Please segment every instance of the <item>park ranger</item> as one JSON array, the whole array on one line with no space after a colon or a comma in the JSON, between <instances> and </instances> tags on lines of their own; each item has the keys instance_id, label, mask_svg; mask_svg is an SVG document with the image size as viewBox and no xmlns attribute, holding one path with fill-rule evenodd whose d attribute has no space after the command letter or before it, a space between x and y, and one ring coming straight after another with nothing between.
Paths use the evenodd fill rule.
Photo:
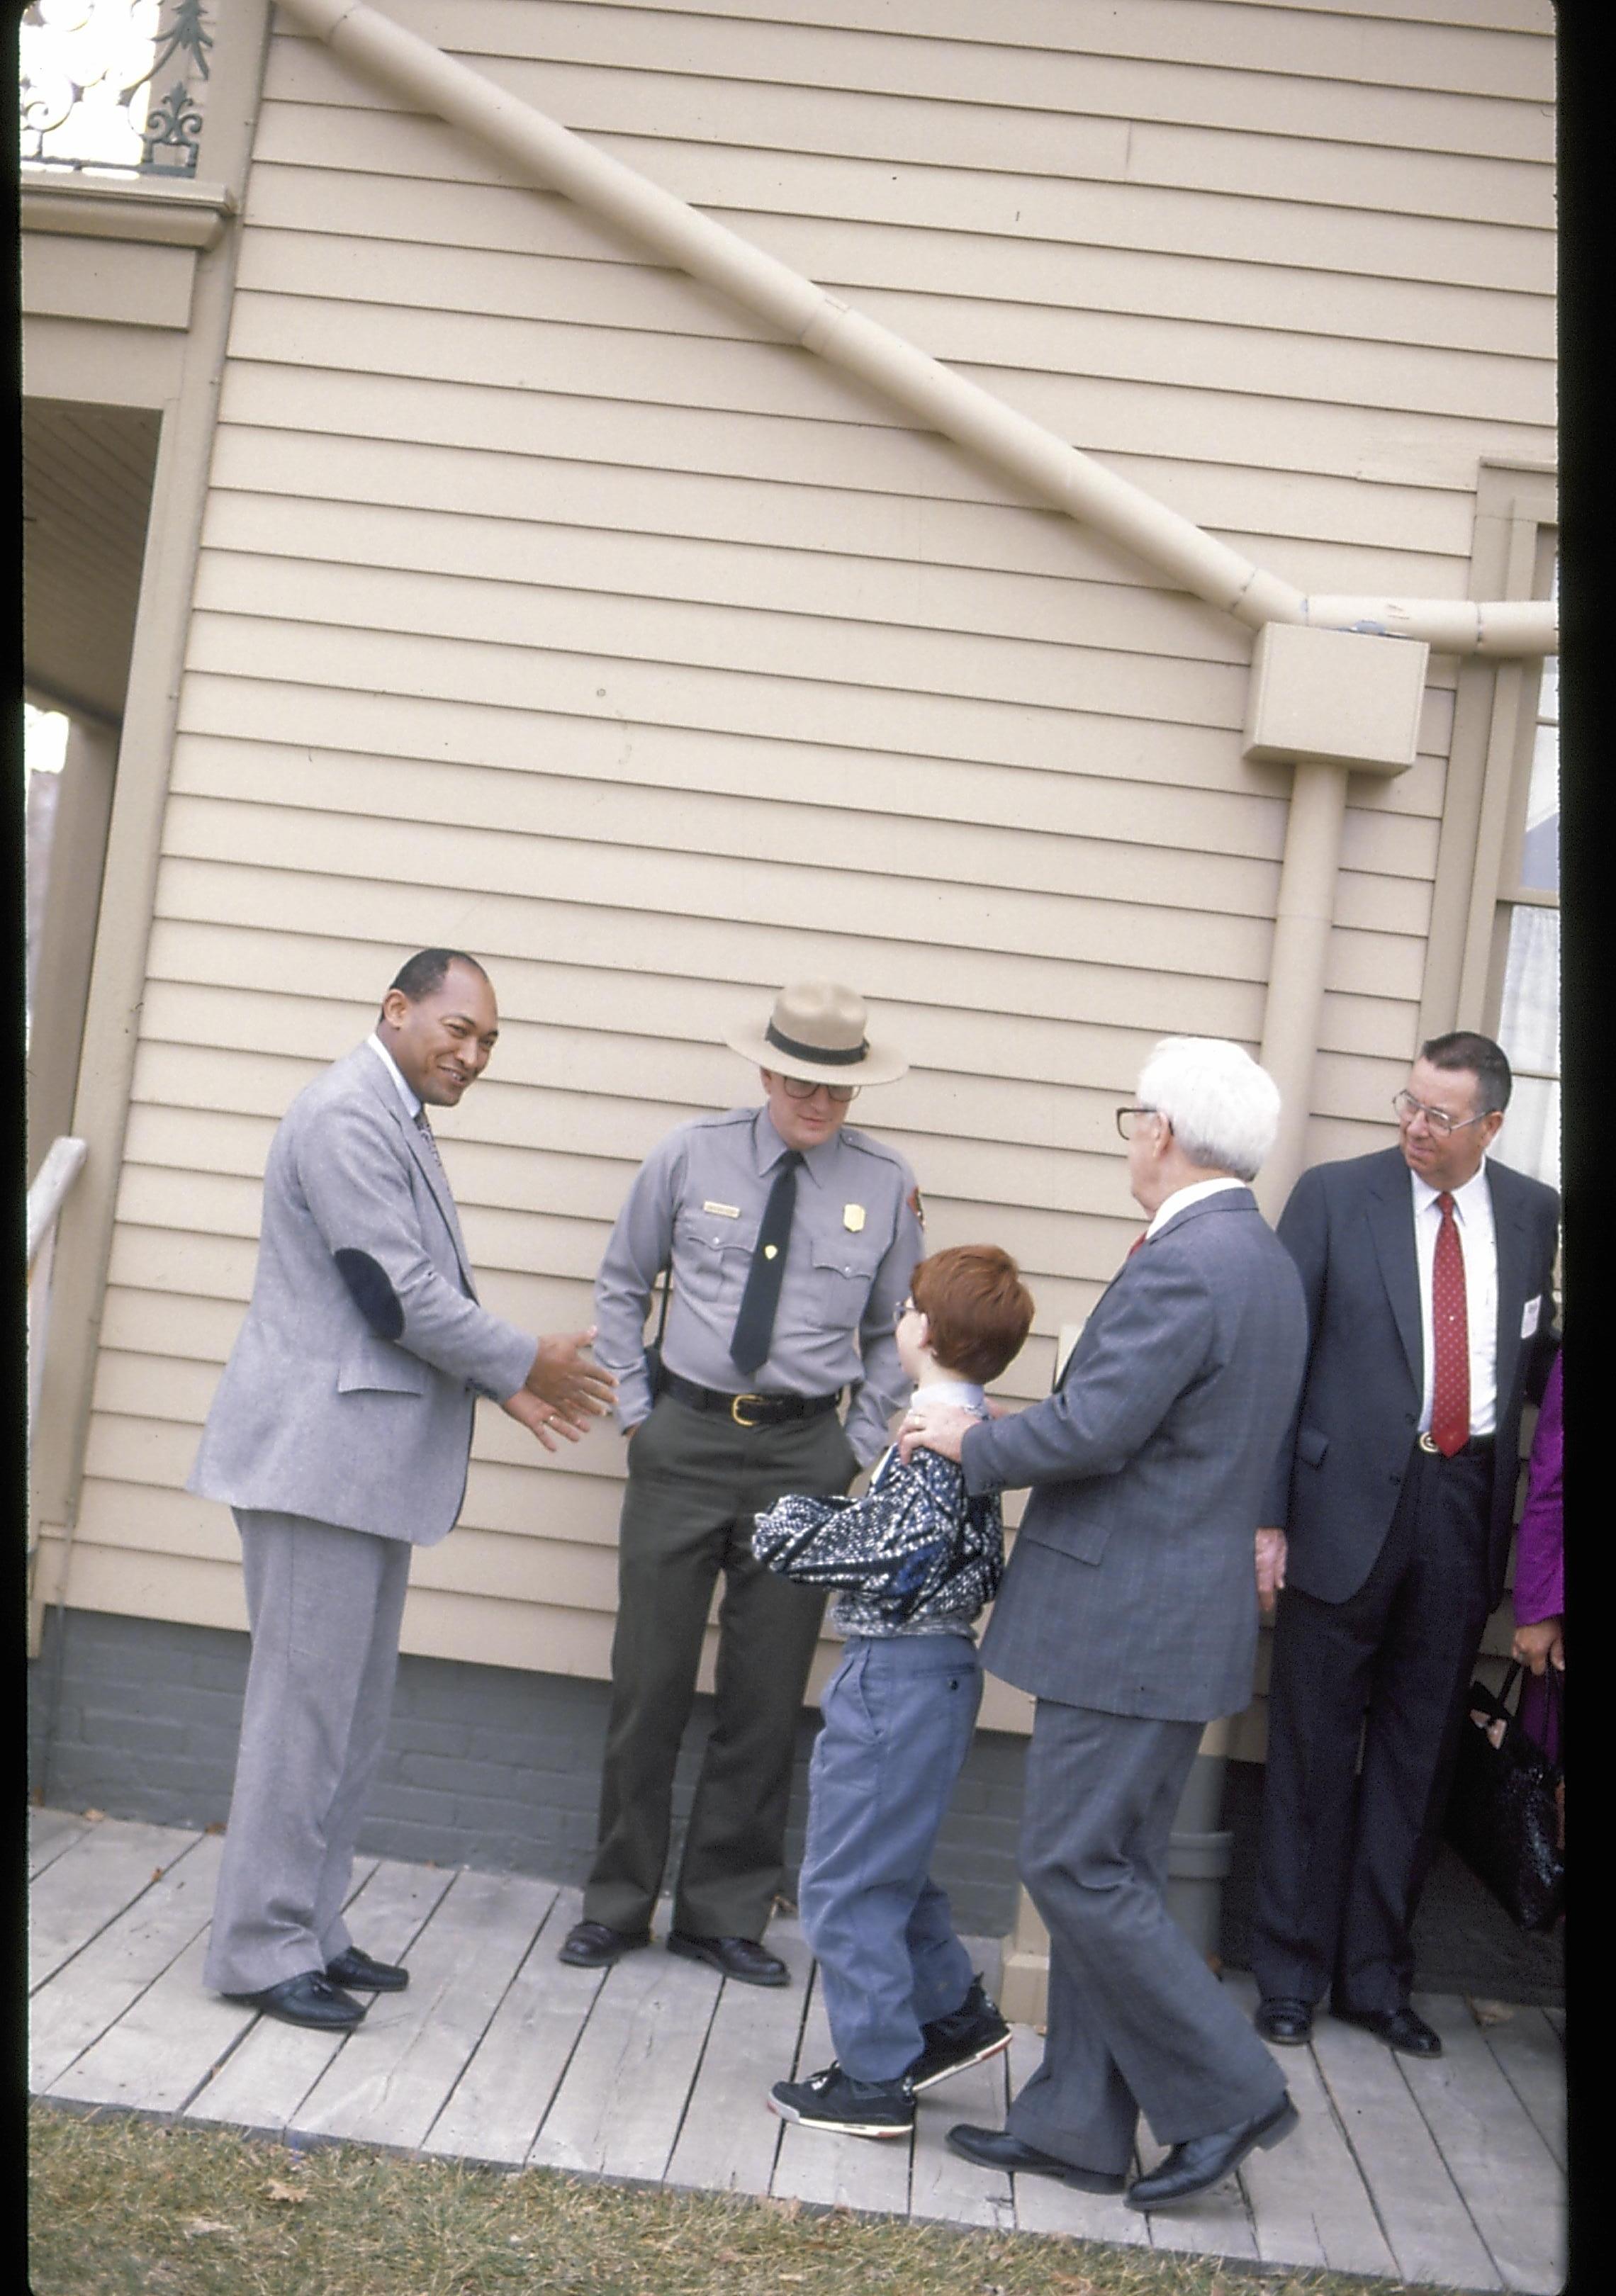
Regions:
<instances>
[{"instance_id":1,"label":"park ranger","mask_svg":"<svg viewBox=\"0 0 1616 2296\"><path fill-rule=\"evenodd\" d=\"M907 1062L867 1037L864 1000L840 985L816 980L783 988L763 1031L740 1030L726 1041L760 1067L765 1103L691 1120L663 1139L641 1168L611 1234L596 1283L597 1359L619 1375L618 1419L629 1447L619 1547L619 1597L596 1850L578 1921L560 1949L563 1962L598 1967L645 1943L668 1855L675 1762L691 1708L714 1581L724 1571L713 1716L675 1887L669 1948L746 1983L784 1985L788 1970L760 1944L780 1876L796 1731L825 1597L767 1570L751 1555L753 1518L784 1493L838 1494L886 1447L889 1418L908 1398L894 1331L922 1246L919 1191L902 1156L844 1121L858 1088L899 1078ZM665 1328L648 1362L645 1331L660 1273L671 1267Z\"/></svg>"}]
</instances>

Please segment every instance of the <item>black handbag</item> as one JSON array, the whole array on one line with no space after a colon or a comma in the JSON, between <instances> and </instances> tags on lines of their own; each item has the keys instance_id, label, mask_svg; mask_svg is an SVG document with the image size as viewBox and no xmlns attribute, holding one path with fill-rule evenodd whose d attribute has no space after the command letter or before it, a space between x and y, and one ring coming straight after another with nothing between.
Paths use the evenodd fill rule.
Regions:
<instances>
[{"instance_id":1,"label":"black handbag","mask_svg":"<svg viewBox=\"0 0 1616 2296\"><path fill-rule=\"evenodd\" d=\"M1563 1774L1521 1726L1510 1699L1523 1669L1513 1662L1497 1694L1478 1680L1471 1685L1445 1832L1449 1842L1524 1931L1542 1933L1551 1930L1563 1908L1564 1885L1556 1791ZM1559 1697L1559 1678L1548 1669L1551 1697Z\"/></svg>"},{"instance_id":2,"label":"black handbag","mask_svg":"<svg viewBox=\"0 0 1616 2296\"><path fill-rule=\"evenodd\" d=\"M661 1299L655 1340L645 1343L644 1352L652 1402L661 1394L664 1382L662 1343L668 1313L671 1272L670 1264L660 1270Z\"/></svg>"}]
</instances>

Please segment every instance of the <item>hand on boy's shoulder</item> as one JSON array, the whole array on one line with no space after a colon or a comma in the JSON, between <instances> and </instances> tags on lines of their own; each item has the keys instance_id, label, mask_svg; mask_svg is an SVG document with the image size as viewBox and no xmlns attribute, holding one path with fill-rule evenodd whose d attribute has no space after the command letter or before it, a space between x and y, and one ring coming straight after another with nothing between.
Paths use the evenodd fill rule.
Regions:
<instances>
[{"instance_id":1,"label":"hand on boy's shoulder","mask_svg":"<svg viewBox=\"0 0 1616 2296\"><path fill-rule=\"evenodd\" d=\"M955 1405L932 1404L912 1406L902 1423L899 1447L901 1460L907 1465L918 1449L931 1450L958 1464L965 1435L980 1422L977 1413Z\"/></svg>"}]
</instances>

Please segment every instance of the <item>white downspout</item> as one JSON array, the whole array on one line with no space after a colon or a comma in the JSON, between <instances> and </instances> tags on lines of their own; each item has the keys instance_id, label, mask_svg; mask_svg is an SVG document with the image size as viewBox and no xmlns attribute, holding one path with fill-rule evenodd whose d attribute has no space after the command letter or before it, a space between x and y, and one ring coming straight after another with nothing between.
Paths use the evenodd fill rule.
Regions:
<instances>
[{"instance_id":1,"label":"white downspout","mask_svg":"<svg viewBox=\"0 0 1616 2296\"><path fill-rule=\"evenodd\" d=\"M1444 652L1539 654L1557 648L1554 603L1495 604L1345 597L1309 598L1055 435L796 272L359 0L280 0L281 8L370 77L482 142L515 168L618 226L665 259L736 301L783 336L877 390L1055 508L1107 535L1170 580L1253 627L1276 620L1419 636Z\"/></svg>"}]
</instances>

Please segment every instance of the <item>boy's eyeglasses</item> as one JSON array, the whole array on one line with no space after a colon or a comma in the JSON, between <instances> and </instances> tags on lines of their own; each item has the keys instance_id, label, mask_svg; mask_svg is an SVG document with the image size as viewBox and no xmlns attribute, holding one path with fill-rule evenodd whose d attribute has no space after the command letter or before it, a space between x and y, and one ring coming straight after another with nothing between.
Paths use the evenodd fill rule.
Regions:
<instances>
[{"instance_id":1,"label":"boy's eyeglasses","mask_svg":"<svg viewBox=\"0 0 1616 2296\"><path fill-rule=\"evenodd\" d=\"M832 1103L840 1105L849 1104L857 1095L859 1088L857 1085L834 1085L790 1077L783 1077L782 1081L788 1097L794 1101L804 1102L812 1099L818 1091L824 1090Z\"/></svg>"},{"instance_id":2,"label":"boy's eyeglasses","mask_svg":"<svg viewBox=\"0 0 1616 2296\"><path fill-rule=\"evenodd\" d=\"M894 1329L909 1314L919 1312L912 1297L908 1297L895 1309L894 1319Z\"/></svg>"}]
</instances>

